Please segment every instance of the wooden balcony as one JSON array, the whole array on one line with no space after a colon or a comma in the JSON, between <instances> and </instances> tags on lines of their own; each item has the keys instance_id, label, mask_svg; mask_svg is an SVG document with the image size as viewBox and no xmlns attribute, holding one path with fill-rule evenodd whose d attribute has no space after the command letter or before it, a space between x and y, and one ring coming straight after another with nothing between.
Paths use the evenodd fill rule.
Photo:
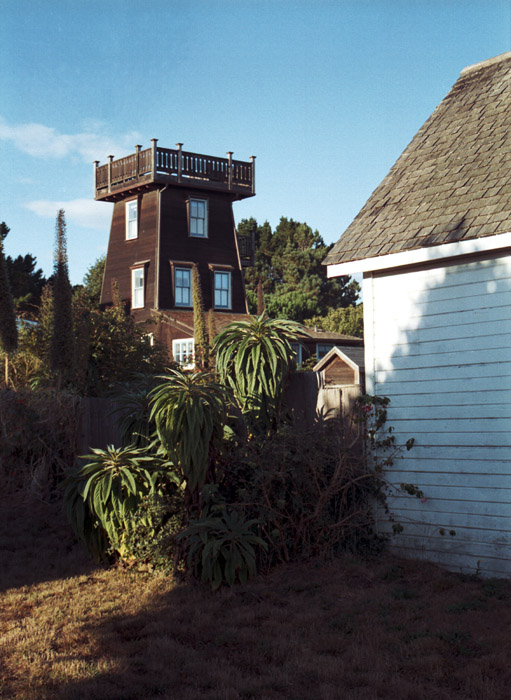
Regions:
<instances>
[{"instance_id":1,"label":"wooden balcony","mask_svg":"<svg viewBox=\"0 0 511 700\"><path fill-rule=\"evenodd\" d=\"M99 161L95 161L95 200L116 201L128 192L135 191L161 184L172 184L206 190L213 190L231 193L236 200L255 195L255 156L250 157L250 162L234 160L231 152L227 152L227 158L220 158L182 151L182 144L177 144L176 150L157 147L157 139L152 139L152 147L141 151L141 146L137 146L134 154L115 160L110 155L108 164L100 166Z\"/></svg>"}]
</instances>

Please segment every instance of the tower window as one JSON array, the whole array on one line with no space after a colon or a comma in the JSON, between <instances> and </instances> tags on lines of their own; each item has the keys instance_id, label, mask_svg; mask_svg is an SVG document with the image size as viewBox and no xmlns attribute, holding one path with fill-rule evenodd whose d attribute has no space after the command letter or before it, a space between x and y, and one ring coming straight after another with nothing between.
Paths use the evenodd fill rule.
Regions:
<instances>
[{"instance_id":1,"label":"tower window","mask_svg":"<svg viewBox=\"0 0 511 700\"><path fill-rule=\"evenodd\" d=\"M126 240L130 240L138 238L138 200L129 200L131 201L126 202Z\"/></svg>"},{"instance_id":2,"label":"tower window","mask_svg":"<svg viewBox=\"0 0 511 700\"><path fill-rule=\"evenodd\" d=\"M143 308L145 303L144 298L144 267L138 268L132 270L132 308Z\"/></svg>"},{"instance_id":3,"label":"tower window","mask_svg":"<svg viewBox=\"0 0 511 700\"><path fill-rule=\"evenodd\" d=\"M214 271L214 307L218 309L231 309L231 273L222 271Z\"/></svg>"},{"instance_id":4,"label":"tower window","mask_svg":"<svg viewBox=\"0 0 511 700\"><path fill-rule=\"evenodd\" d=\"M174 275L174 298L176 306L190 307L192 305L191 296L191 269L187 268L182 268L176 267Z\"/></svg>"},{"instance_id":5,"label":"tower window","mask_svg":"<svg viewBox=\"0 0 511 700\"><path fill-rule=\"evenodd\" d=\"M190 236L206 238L208 235L207 218L208 208L208 204L207 200L201 199L194 199L190 198L189 203L189 230Z\"/></svg>"}]
</instances>

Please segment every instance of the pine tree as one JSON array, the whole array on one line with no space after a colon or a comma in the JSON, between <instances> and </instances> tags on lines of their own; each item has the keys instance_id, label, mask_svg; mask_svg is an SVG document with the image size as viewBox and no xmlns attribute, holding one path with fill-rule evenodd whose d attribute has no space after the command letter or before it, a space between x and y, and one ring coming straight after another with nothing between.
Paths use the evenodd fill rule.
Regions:
<instances>
[{"instance_id":1,"label":"pine tree","mask_svg":"<svg viewBox=\"0 0 511 700\"><path fill-rule=\"evenodd\" d=\"M56 373L59 387L62 381L67 382L72 381L75 361L75 343L73 325L72 296L72 288L69 280L67 250L65 213L62 208L58 213L56 224L56 240L54 262L53 295L54 308L50 358L50 368Z\"/></svg>"},{"instance_id":2,"label":"pine tree","mask_svg":"<svg viewBox=\"0 0 511 700\"><path fill-rule=\"evenodd\" d=\"M208 336L204 316L204 307L199 273L197 265L194 265L192 269L192 295L193 309L194 331L195 363L198 368L207 368L209 364L209 349Z\"/></svg>"},{"instance_id":3,"label":"pine tree","mask_svg":"<svg viewBox=\"0 0 511 700\"><path fill-rule=\"evenodd\" d=\"M5 383L7 387L9 383L9 355L17 349L18 341L18 336L16 319L14 307L3 249L2 239L6 236L2 235L0 239L0 346L5 354Z\"/></svg>"}]
</instances>

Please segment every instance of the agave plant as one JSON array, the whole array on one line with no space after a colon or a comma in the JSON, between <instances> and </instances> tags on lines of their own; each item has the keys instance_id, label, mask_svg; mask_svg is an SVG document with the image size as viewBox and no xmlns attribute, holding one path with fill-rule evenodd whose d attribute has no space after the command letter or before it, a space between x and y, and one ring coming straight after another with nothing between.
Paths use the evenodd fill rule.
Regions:
<instances>
[{"instance_id":1,"label":"agave plant","mask_svg":"<svg viewBox=\"0 0 511 700\"><path fill-rule=\"evenodd\" d=\"M177 481L177 477L157 459L142 449L132 447L116 448L111 445L105 450L93 449L92 454L82 457L88 462L78 468L64 481L64 503L68 518L77 536L86 546L95 559L103 559L109 550L115 550L123 557L129 554L125 546L126 535L132 526L139 505L143 498L151 493L162 493L165 483L169 481Z\"/></svg>"},{"instance_id":2,"label":"agave plant","mask_svg":"<svg viewBox=\"0 0 511 700\"><path fill-rule=\"evenodd\" d=\"M278 415L285 381L296 357L291 343L299 342L304 330L301 325L292 321L280 319L271 319L263 314L250 320L231 323L215 338L214 349L216 356L216 366L222 380L232 388L243 413L252 418L252 422L261 420L268 424Z\"/></svg>"},{"instance_id":3,"label":"agave plant","mask_svg":"<svg viewBox=\"0 0 511 700\"><path fill-rule=\"evenodd\" d=\"M177 370L171 370L167 375L158 377L163 380L150 394L152 407L150 418L155 422L157 434L164 452L172 462L180 468L188 489L192 492L200 488L205 483L209 469L212 465L212 455L216 442L221 439L230 401L229 393L225 387L215 382L211 374L199 372L186 374Z\"/></svg>"}]
</instances>

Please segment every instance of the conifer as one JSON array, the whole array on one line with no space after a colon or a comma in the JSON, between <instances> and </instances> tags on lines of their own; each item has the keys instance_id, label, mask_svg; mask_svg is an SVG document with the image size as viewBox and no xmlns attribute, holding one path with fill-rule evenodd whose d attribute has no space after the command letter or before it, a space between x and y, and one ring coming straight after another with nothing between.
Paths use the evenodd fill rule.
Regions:
<instances>
[{"instance_id":1,"label":"conifer","mask_svg":"<svg viewBox=\"0 0 511 700\"><path fill-rule=\"evenodd\" d=\"M9 355L17 349L18 341L18 335L15 311L3 249L2 238L0 238L0 347L5 355L5 383L8 387L9 379Z\"/></svg>"}]
</instances>

